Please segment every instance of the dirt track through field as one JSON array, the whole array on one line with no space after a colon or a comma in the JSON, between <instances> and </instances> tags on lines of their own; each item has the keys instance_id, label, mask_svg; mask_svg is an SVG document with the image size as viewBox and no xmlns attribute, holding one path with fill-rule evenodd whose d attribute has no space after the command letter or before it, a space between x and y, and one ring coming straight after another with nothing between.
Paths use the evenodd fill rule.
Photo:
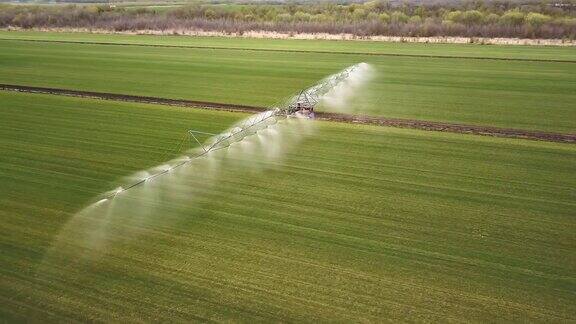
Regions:
<instances>
[{"instance_id":1,"label":"dirt track through field","mask_svg":"<svg viewBox=\"0 0 576 324\"><path fill-rule=\"evenodd\" d=\"M223 50L253 51L274 52L303 53L331 54L346 55L357 55L380 56L401 57L424 58L453 59L490 60L507 61L541 62L564 63L576 63L576 60L539 59L519 58L493 57L469 56L432 55L409 54L391 53L361 52L328 51L316 50L303 50L281 49L259 48L244 48L236 47L214 46L177 45L155 44L129 43L114 43L108 42L86 41L49 40L27 39L20 39L0 38L0 40L10 41L33 42L55 43L74 44L100 45L119 46L159 47L164 48L179 48L200 49Z\"/></svg>"},{"instance_id":2,"label":"dirt track through field","mask_svg":"<svg viewBox=\"0 0 576 324\"><path fill-rule=\"evenodd\" d=\"M514 138L566 143L576 143L576 133L569 134L494 127L461 124L409 119L400 119L371 116L355 115L321 112L317 112L316 119L330 121L384 126L434 131ZM33 93L47 94L99 99L121 101L144 103L218 110L236 112L245 112L249 113L262 112L267 107L261 107L210 102L140 96L63 89L0 84L0 90Z\"/></svg>"}]
</instances>

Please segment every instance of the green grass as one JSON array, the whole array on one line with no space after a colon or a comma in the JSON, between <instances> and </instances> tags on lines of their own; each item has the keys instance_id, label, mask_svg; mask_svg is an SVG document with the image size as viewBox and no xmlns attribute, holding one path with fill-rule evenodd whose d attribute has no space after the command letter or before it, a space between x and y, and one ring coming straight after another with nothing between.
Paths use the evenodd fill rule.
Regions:
<instances>
[{"instance_id":1,"label":"green grass","mask_svg":"<svg viewBox=\"0 0 576 324\"><path fill-rule=\"evenodd\" d=\"M144 47L21 42L0 40L0 83L4 83L186 99L261 106L270 105L349 65L364 61L374 65L377 75L360 99L356 100L348 107L351 112L398 118L418 119L558 132L576 132L576 63L562 63L401 57L381 57L361 55L337 55L321 53L294 53L213 49L163 48Z\"/></svg>"},{"instance_id":2,"label":"green grass","mask_svg":"<svg viewBox=\"0 0 576 324\"><path fill-rule=\"evenodd\" d=\"M92 228L70 226L76 222L99 225L98 218L72 216L99 193L112 188L120 177L161 162L165 149L172 148L186 129L193 128L217 132L244 115L227 113L51 96L0 92L0 243L3 255L0 261L0 318L5 320L70 321L176 321L203 320L252 322L257 321L461 321L570 322L576 320L575 238L576 148L572 145L319 122L316 134L302 141L281 160L264 162L256 156L223 159L219 180L207 185L199 161L198 177L162 179L181 183L155 200L139 200L156 206L153 213L126 209L109 220L107 232L112 239L103 255L80 275L71 270L83 262L72 258L41 264L48 249L60 233L60 246L70 250L76 236L90 235Z\"/></svg>"},{"instance_id":3,"label":"green grass","mask_svg":"<svg viewBox=\"0 0 576 324\"><path fill-rule=\"evenodd\" d=\"M576 61L576 51L570 47L534 46L493 46L470 44L466 45L458 44L438 44L400 43L365 41L293 40L258 39L252 38L206 37L171 36L132 35L111 35L103 34L23 31L14 32L0 31L0 39L40 40L80 42L99 42L117 44L134 44L176 46L209 47L248 49L281 50L296 51L326 51L334 53L355 53L362 54L366 53L381 54L461 57L473 57L542 60L561 60Z\"/></svg>"}]
</instances>

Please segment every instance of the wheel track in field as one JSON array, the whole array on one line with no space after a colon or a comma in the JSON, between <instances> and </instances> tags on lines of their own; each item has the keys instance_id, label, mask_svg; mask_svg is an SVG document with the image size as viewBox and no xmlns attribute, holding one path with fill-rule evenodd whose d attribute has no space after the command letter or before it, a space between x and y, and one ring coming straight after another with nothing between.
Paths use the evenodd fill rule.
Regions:
<instances>
[{"instance_id":1,"label":"wheel track in field","mask_svg":"<svg viewBox=\"0 0 576 324\"><path fill-rule=\"evenodd\" d=\"M316 119L328 121L393 127L456 133L535 140L565 143L576 143L576 133L559 133L495 127L431 121L410 119L388 118L384 117L321 112L316 112ZM30 93L46 94L98 99L164 105L235 112L256 113L264 111L267 107L261 107L179 99L174 99L132 95L63 89L5 84L0 84L0 90Z\"/></svg>"},{"instance_id":2,"label":"wheel track in field","mask_svg":"<svg viewBox=\"0 0 576 324\"><path fill-rule=\"evenodd\" d=\"M437 55L413 54L389 53L366 52L314 50L281 49L265 48L245 48L237 47L215 46L185 45L154 44L132 43L119 43L92 41L49 40L32 39L0 38L0 41L38 42L45 43L75 44L94 45L117 46L128 46L149 47L195 49L226 50L249 51L275 52L298 53L326 54L349 55L383 56L394 57L428 58L441 59L460 59L483 60L511 61L532 62L567 63L576 63L576 60L542 59L504 57L463 56Z\"/></svg>"}]
</instances>

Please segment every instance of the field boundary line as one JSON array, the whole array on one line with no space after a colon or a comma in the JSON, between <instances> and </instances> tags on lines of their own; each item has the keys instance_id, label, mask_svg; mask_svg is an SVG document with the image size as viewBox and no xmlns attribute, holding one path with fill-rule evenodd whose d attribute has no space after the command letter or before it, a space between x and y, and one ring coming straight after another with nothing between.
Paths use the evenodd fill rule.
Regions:
<instances>
[{"instance_id":1,"label":"field boundary line","mask_svg":"<svg viewBox=\"0 0 576 324\"><path fill-rule=\"evenodd\" d=\"M576 133L561 133L497 127L443 122L397 118L391 118L363 115L355 115L332 113L327 113L317 112L316 119L342 122L363 124L376 125L390 127L415 129L429 131L446 132L464 134L523 139L564 143L572 143L576 144Z\"/></svg>"},{"instance_id":2,"label":"field boundary line","mask_svg":"<svg viewBox=\"0 0 576 324\"><path fill-rule=\"evenodd\" d=\"M326 121L383 126L390 127L415 129L422 130L500 137L534 140L564 143L576 143L576 133L558 133L496 127L420 120L382 117L323 112L316 112L316 119ZM181 99L175 99L133 95L131 95L64 89L6 84L0 84L0 90L28 93L57 95L95 99L153 104L234 112L253 113L259 113L269 108L262 107Z\"/></svg>"},{"instance_id":3,"label":"field boundary line","mask_svg":"<svg viewBox=\"0 0 576 324\"><path fill-rule=\"evenodd\" d=\"M31 93L59 95L75 97L110 100L164 105L186 107L201 108L235 112L249 112L257 113L261 112L266 108L253 106L209 102L180 99L176 99L153 97L148 96L130 95L111 93L76 90L56 88L40 87L5 84L0 84L0 90L20 92Z\"/></svg>"},{"instance_id":4,"label":"field boundary line","mask_svg":"<svg viewBox=\"0 0 576 324\"><path fill-rule=\"evenodd\" d=\"M129 43L115 43L109 42L87 41L50 40L34 39L26 39L4 38L0 37L0 41L38 42L49 43L92 45L117 46L132 46L145 47L166 48L199 49L222 50L252 51L271 52L300 53L326 54L347 55L359 55L376 56L399 57L423 58L444 59L459 59L482 60L510 61L529 62L564 63L576 63L576 60L542 59L495 57L471 56L428 55L391 53L359 52L328 51L318 50L301 50L281 49L259 48L246 48L218 46L179 45L157 44Z\"/></svg>"}]
</instances>

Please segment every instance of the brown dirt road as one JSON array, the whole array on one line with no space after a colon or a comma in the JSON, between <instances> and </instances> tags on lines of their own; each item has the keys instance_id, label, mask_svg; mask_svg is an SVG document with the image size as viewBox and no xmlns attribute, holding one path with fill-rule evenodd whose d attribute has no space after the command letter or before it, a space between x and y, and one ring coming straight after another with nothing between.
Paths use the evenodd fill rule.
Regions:
<instances>
[{"instance_id":1,"label":"brown dirt road","mask_svg":"<svg viewBox=\"0 0 576 324\"><path fill-rule=\"evenodd\" d=\"M419 120L387 118L383 117L317 112L316 119L330 121L384 126L456 133L501 137L515 138L566 143L576 143L576 133L557 133L494 127ZM174 99L118 94L51 88L0 84L0 90L59 95L109 100L135 102L197 108L221 110L225 111L254 113L263 111L266 107L260 107L179 99Z\"/></svg>"}]
</instances>

